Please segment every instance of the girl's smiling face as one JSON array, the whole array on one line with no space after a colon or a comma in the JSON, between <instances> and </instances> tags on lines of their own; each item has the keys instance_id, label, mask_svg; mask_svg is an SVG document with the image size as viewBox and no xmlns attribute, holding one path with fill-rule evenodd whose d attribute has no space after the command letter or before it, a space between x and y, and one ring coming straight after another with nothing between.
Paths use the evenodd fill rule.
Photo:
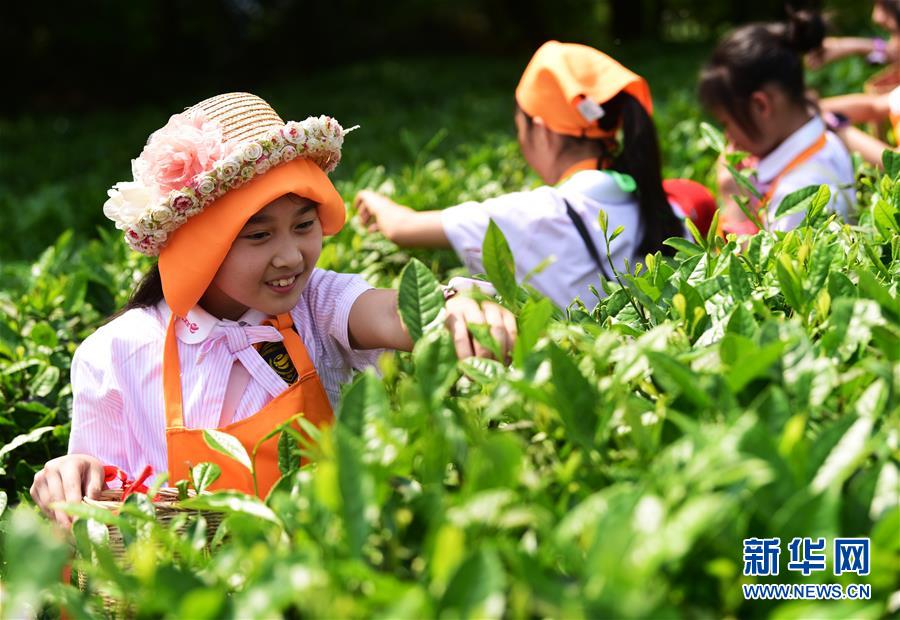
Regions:
<instances>
[{"instance_id":1,"label":"girl's smiling face","mask_svg":"<svg viewBox=\"0 0 900 620\"><path fill-rule=\"evenodd\" d=\"M211 283L201 299L200 305L216 317L236 320L250 308L272 315L287 313L296 305L322 250L323 234L316 210L317 204L289 193L271 202L250 218L238 235Z\"/></svg>"}]
</instances>

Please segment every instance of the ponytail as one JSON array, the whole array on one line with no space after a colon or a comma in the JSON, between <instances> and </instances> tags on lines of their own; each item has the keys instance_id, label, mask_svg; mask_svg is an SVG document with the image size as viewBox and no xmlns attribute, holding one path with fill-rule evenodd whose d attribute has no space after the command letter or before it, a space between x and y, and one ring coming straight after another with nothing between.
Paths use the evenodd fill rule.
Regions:
<instances>
[{"instance_id":1,"label":"ponytail","mask_svg":"<svg viewBox=\"0 0 900 620\"><path fill-rule=\"evenodd\" d=\"M662 185L660 152L655 126L647 110L630 94L621 92L603 107L619 107L621 111L621 125L622 147L612 163L611 168L621 173L629 175L635 180L641 219L644 223L644 235L637 253L641 256L658 250L669 256L675 251L662 243L666 238L682 236L683 225L672 209Z\"/></svg>"}]
</instances>

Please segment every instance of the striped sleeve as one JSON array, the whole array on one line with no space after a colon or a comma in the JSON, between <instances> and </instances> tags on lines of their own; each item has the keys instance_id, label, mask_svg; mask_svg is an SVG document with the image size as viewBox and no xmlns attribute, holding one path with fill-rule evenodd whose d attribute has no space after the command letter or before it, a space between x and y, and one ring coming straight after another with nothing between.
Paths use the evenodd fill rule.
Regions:
<instances>
[{"instance_id":1,"label":"striped sleeve","mask_svg":"<svg viewBox=\"0 0 900 620\"><path fill-rule=\"evenodd\" d=\"M86 454L94 456L108 465L113 465L127 471L127 458L125 440L129 435L124 416L122 394L116 385L110 357L111 353L101 340L89 338L77 349L72 361L71 376L73 397L72 424L68 450L68 454Z\"/></svg>"},{"instance_id":2,"label":"striped sleeve","mask_svg":"<svg viewBox=\"0 0 900 620\"><path fill-rule=\"evenodd\" d=\"M349 318L351 309L360 295L373 288L364 278L355 274L345 274L321 270L315 285L315 294L311 304L315 323L323 328L327 335L337 345L341 355L350 367L358 370L373 365L383 350L357 350L352 348L349 339ZM333 361L325 363L333 364Z\"/></svg>"}]
</instances>

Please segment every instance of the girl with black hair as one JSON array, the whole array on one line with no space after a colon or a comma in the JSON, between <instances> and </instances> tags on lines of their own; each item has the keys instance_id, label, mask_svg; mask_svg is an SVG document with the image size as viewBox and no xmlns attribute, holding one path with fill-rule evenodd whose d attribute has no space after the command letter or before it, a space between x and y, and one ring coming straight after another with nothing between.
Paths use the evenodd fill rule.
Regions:
<instances>
[{"instance_id":1,"label":"girl with black hair","mask_svg":"<svg viewBox=\"0 0 900 620\"><path fill-rule=\"evenodd\" d=\"M660 157L649 89L645 80L603 53L587 46L550 41L539 48L529 63L516 90L515 120L520 147L527 162L547 184L531 191L516 192L481 202L469 202L442 210L416 211L375 192L363 190L355 200L362 222L403 247L452 247L473 274L484 272L481 251L490 220L500 228L511 247L518 281L528 278L530 284L564 308L577 298L587 303L594 297L589 288L614 277L609 261L619 270L657 250L668 251L662 243L666 238L685 234L682 223L669 204L660 175ZM609 233L621 225L625 231L609 244L609 257L598 220L600 210L607 214ZM678 203L691 212L689 191ZM549 258L553 261L539 273L532 272Z\"/></svg>"},{"instance_id":2,"label":"girl with black hair","mask_svg":"<svg viewBox=\"0 0 900 620\"><path fill-rule=\"evenodd\" d=\"M811 69L816 69L842 58L853 56L864 56L871 64L880 65L891 64L900 60L900 0L875 0L871 17L874 24L890 33L889 40L878 37L826 37L821 47L810 52L806 57L807 66Z\"/></svg>"},{"instance_id":3,"label":"girl with black hair","mask_svg":"<svg viewBox=\"0 0 900 620\"><path fill-rule=\"evenodd\" d=\"M761 201L751 197L751 208L757 211L755 219L748 219L732 198L739 190L729 174L724 171L720 174L720 196L725 202L719 220L722 231L752 235L760 222L766 229L784 231L796 227L805 215L802 211L775 219L775 209L789 193L808 186L826 184L832 189L829 208L846 217L855 199L853 188L854 176L850 157L840 139L828 129L806 96L802 55L821 46L825 30L824 22L817 13L795 12L786 23L755 23L738 28L719 43L700 75L699 96L705 108L721 122L732 149L750 153L748 164L757 170L751 179L763 197Z\"/></svg>"}]
</instances>

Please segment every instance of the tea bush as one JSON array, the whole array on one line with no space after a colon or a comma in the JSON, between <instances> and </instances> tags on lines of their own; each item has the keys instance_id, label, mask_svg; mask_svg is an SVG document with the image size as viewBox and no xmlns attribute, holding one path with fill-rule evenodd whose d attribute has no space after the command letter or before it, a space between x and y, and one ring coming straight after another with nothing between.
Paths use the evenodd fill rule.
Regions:
<instances>
[{"instance_id":1,"label":"tea bush","mask_svg":"<svg viewBox=\"0 0 900 620\"><path fill-rule=\"evenodd\" d=\"M213 536L207 519L192 512L168 527L159 525L145 496L131 495L121 515L75 506L74 567L89 580L85 592L60 581L61 568L73 558L72 548L22 500L36 468L65 450L71 399L67 378L72 351L84 337L119 306L149 263L130 254L112 232L87 241L68 231L33 261L6 263L0 269L0 465L4 470L0 508L17 503L2 516L2 605L9 617L64 609L76 618L109 612L150 617L671 617L880 618L897 612L900 583L900 406L897 395L900 374L900 167L888 156L885 176L860 167L857 222L848 225L822 210L828 196L820 189L805 196L806 221L790 233L759 233L744 246L713 236L670 240L675 258L652 255L605 286L606 297L562 311L514 280L510 252L498 229L492 228L485 243L485 266L502 302L518 316L519 336L509 367L490 360L456 361L448 334L430 326L441 308L418 301L433 296L438 281L461 271L452 254L401 251L382 238L365 235L355 222L326 244L319 266L364 274L374 285L401 286L401 313L419 337L412 354L390 354L344 389L338 424L301 449L311 463L297 470L291 442L282 440L284 477L265 501L234 493L215 493L188 500L187 506L226 515ZM363 187L378 187L417 208L434 208L534 184L507 130L511 104L500 114L500 89L481 133L469 126L468 109L452 99L402 134L403 119L387 114L384 127L396 123L393 147L368 142L367 149L402 148L409 164L393 168L360 161L337 183L346 199ZM743 577L741 553L745 537L871 537L872 566L866 577L782 573L778 578ZM670 172L707 181L716 153L685 88L663 97L657 115ZM755 582L870 584L871 601L744 601L740 585ZM127 545L124 557L111 554L105 525L117 525Z\"/></svg>"}]
</instances>

